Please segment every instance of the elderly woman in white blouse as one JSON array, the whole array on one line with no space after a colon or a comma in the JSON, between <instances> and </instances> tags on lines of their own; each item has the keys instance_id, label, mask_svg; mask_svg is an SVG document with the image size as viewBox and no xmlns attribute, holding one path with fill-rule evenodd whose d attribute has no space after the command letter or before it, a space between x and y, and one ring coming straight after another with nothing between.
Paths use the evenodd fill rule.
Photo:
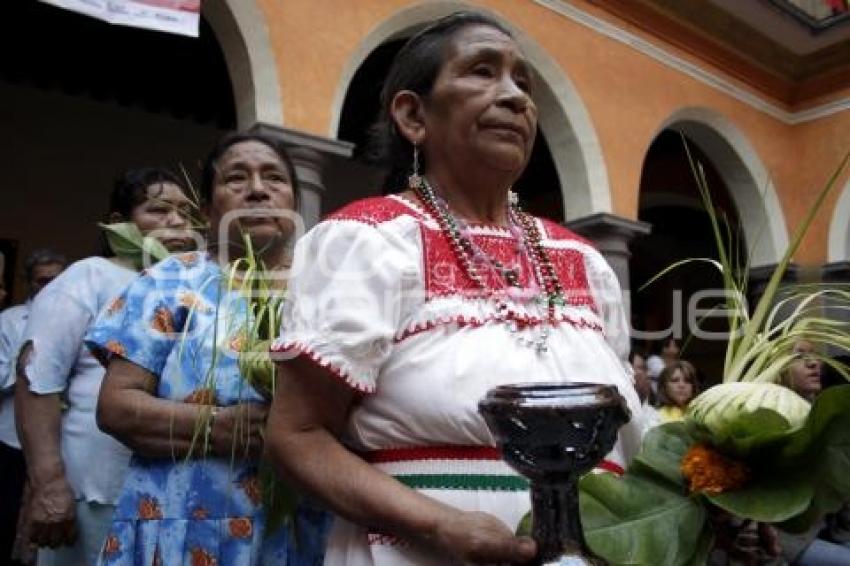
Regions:
<instances>
[{"instance_id":1,"label":"elderly woman in white blouse","mask_svg":"<svg viewBox=\"0 0 850 566\"><path fill-rule=\"evenodd\" d=\"M640 405L625 364L629 345L619 286L612 270L592 246L559 225L519 211L509 189L527 166L538 125L531 69L509 30L484 15L458 12L417 33L399 53L384 85L381 129L386 147L392 147L390 185L398 194L353 203L316 226L297 244L280 339L273 349L285 357L267 429L266 448L283 474L326 502L339 516L329 537L326 565L375 566L524 563L535 558L536 548L533 540L513 534L529 507L528 484L502 461L476 404L489 388L502 384L546 380L592 382L617 386L635 414ZM622 428L618 444L602 465L621 472L640 431L632 422Z\"/></svg>"}]
</instances>

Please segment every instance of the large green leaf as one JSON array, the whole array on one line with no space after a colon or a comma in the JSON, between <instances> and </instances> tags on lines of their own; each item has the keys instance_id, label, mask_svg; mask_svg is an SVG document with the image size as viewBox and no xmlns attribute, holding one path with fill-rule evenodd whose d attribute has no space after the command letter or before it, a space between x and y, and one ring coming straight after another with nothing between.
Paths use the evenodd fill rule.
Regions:
<instances>
[{"instance_id":1,"label":"large green leaf","mask_svg":"<svg viewBox=\"0 0 850 566\"><path fill-rule=\"evenodd\" d=\"M803 473L776 470L772 476L763 472L754 478L748 486L715 495L706 494L706 498L715 505L737 516L763 522L777 522L784 521L804 512L810 506L815 490L812 480Z\"/></svg>"},{"instance_id":2,"label":"large green leaf","mask_svg":"<svg viewBox=\"0 0 850 566\"><path fill-rule=\"evenodd\" d=\"M644 436L639 454L632 461L629 470L632 474L655 476L684 489L686 484L681 472L681 461L689 448L693 443L693 439L682 421L660 425L652 429Z\"/></svg>"},{"instance_id":3,"label":"large green leaf","mask_svg":"<svg viewBox=\"0 0 850 566\"><path fill-rule=\"evenodd\" d=\"M738 516L766 522L784 522L783 527L796 532L806 530L825 513L833 511L844 501L850 500L850 397L850 385L828 389L818 397L802 427L790 433L776 433L776 443L763 445L750 460L754 467L754 477L745 488L706 497L714 504ZM754 419L748 426L750 431L741 438L757 437L759 423ZM768 417L761 425L768 427L773 417Z\"/></svg>"},{"instance_id":4,"label":"large green leaf","mask_svg":"<svg viewBox=\"0 0 850 566\"><path fill-rule=\"evenodd\" d=\"M843 502L850 501L850 384L825 390L817 399L803 428L793 435L779 456L777 462L804 470L814 487L814 497L805 512L781 525L784 529L794 532L805 531L824 514L837 510Z\"/></svg>"},{"instance_id":5,"label":"large green leaf","mask_svg":"<svg viewBox=\"0 0 850 566\"><path fill-rule=\"evenodd\" d=\"M724 453L742 456L747 456L754 452L761 452L787 440L792 433L792 426L786 418L775 411L767 408L759 408L752 412L746 413L742 412L738 417L730 421L723 437L714 437L712 444Z\"/></svg>"},{"instance_id":6,"label":"large green leaf","mask_svg":"<svg viewBox=\"0 0 850 566\"><path fill-rule=\"evenodd\" d=\"M830 445L827 431L835 420L850 415L850 385L843 385L825 390L817 397L803 426L789 438L788 442L780 455L781 461L792 464L800 461L811 462L811 458L818 455Z\"/></svg>"},{"instance_id":7,"label":"large green leaf","mask_svg":"<svg viewBox=\"0 0 850 566\"><path fill-rule=\"evenodd\" d=\"M708 521L701 532L693 554L687 562L687 566L705 566L708 562L711 553L714 547L715 538L714 533Z\"/></svg>"},{"instance_id":8,"label":"large green leaf","mask_svg":"<svg viewBox=\"0 0 850 566\"><path fill-rule=\"evenodd\" d=\"M580 482L580 506L585 536L591 549L611 564L641 564L663 566L673 566L687 564L695 552L706 521L705 509L698 500L689 497L674 485L664 485L633 475L618 477L612 474L587 474Z\"/></svg>"}]
</instances>

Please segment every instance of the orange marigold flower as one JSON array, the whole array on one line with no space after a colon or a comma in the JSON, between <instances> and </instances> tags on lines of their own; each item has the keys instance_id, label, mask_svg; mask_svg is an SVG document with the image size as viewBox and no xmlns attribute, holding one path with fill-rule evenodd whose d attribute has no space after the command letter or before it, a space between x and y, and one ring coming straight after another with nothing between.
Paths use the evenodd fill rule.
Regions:
<instances>
[{"instance_id":1,"label":"orange marigold flower","mask_svg":"<svg viewBox=\"0 0 850 566\"><path fill-rule=\"evenodd\" d=\"M154 316L151 322L151 326L153 329L163 333L174 333L174 320L173 315L166 307L157 307L154 312Z\"/></svg>"},{"instance_id":2,"label":"orange marigold flower","mask_svg":"<svg viewBox=\"0 0 850 566\"><path fill-rule=\"evenodd\" d=\"M120 549L120 542L116 536L111 533L105 540L102 553L104 557L109 557L115 555Z\"/></svg>"},{"instance_id":3,"label":"orange marigold flower","mask_svg":"<svg viewBox=\"0 0 850 566\"><path fill-rule=\"evenodd\" d=\"M105 349L113 354L115 354L124 357L126 356L126 349L119 341L115 340L110 340L105 343Z\"/></svg>"},{"instance_id":4,"label":"orange marigold flower","mask_svg":"<svg viewBox=\"0 0 850 566\"><path fill-rule=\"evenodd\" d=\"M191 556L192 566L216 566L217 562L216 558L206 550L198 547L192 549Z\"/></svg>"},{"instance_id":5,"label":"orange marigold flower","mask_svg":"<svg viewBox=\"0 0 850 566\"><path fill-rule=\"evenodd\" d=\"M210 405L214 405L216 401L216 392L214 388L210 387L203 387L192 391L191 393L184 398L184 402L189 404Z\"/></svg>"},{"instance_id":6,"label":"orange marigold flower","mask_svg":"<svg viewBox=\"0 0 850 566\"><path fill-rule=\"evenodd\" d=\"M241 538L246 539L251 537L253 529L252 521L248 518L233 518L228 521L228 526L230 534L233 538Z\"/></svg>"},{"instance_id":7,"label":"orange marigold flower","mask_svg":"<svg viewBox=\"0 0 850 566\"><path fill-rule=\"evenodd\" d=\"M711 494L717 494L742 487L749 480L750 472L746 465L723 455L711 448L703 444L695 444L688 450L681 463L681 470L684 476L689 482L690 492L703 492Z\"/></svg>"},{"instance_id":8,"label":"orange marigold flower","mask_svg":"<svg viewBox=\"0 0 850 566\"><path fill-rule=\"evenodd\" d=\"M160 506L157 500L152 497L143 497L138 505L138 511L140 519L149 520L160 520L163 518Z\"/></svg>"},{"instance_id":9,"label":"orange marigold flower","mask_svg":"<svg viewBox=\"0 0 850 566\"><path fill-rule=\"evenodd\" d=\"M123 297L116 297L111 303L107 310L107 315L114 315L124 307L125 301Z\"/></svg>"},{"instance_id":10,"label":"orange marigold flower","mask_svg":"<svg viewBox=\"0 0 850 566\"><path fill-rule=\"evenodd\" d=\"M240 483L243 490L250 501L255 505L260 505L262 502L262 492L260 482L258 476L254 474L252 474L243 478Z\"/></svg>"}]
</instances>

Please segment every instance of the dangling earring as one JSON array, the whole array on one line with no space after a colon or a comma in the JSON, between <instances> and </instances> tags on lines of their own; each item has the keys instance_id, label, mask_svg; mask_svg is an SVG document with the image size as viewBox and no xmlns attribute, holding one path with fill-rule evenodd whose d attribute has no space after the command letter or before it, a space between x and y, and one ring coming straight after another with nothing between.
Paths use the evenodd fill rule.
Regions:
<instances>
[{"instance_id":1,"label":"dangling earring","mask_svg":"<svg viewBox=\"0 0 850 566\"><path fill-rule=\"evenodd\" d=\"M411 190L414 190L421 185L420 169L419 154L418 144L414 142L413 147L413 166L412 173L408 179L408 185Z\"/></svg>"},{"instance_id":2,"label":"dangling earring","mask_svg":"<svg viewBox=\"0 0 850 566\"><path fill-rule=\"evenodd\" d=\"M519 198L517 193L511 187L508 191L508 204L512 207L519 207Z\"/></svg>"}]
</instances>

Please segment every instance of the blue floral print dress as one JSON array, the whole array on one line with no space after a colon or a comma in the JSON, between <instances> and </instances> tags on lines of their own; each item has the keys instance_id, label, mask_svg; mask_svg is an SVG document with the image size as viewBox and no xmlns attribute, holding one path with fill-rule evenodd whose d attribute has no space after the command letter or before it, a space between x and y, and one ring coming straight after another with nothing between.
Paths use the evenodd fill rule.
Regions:
<instances>
[{"instance_id":1,"label":"blue floral print dress","mask_svg":"<svg viewBox=\"0 0 850 566\"><path fill-rule=\"evenodd\" d=\"M194 566L314 565L322 562L329 517L326 513L304 502L298 508L296 521L297 538L287 525L266 533L257 462L236 458L232 460L210 457L176 458L147 458L134 454L108 537L104 543L100 563L104 565L165 565L190 564ZM156 396L173 401L227 406L243 402L264 402L263 398L240 377L237 359L246 309L245 301L235 292L225 292L221 268L204 253L190 253L170 257L142 274L100 315L87 336L87 343L102 359L117 355L142 367L159 377Z\"/></svg>"}]
</instances>

